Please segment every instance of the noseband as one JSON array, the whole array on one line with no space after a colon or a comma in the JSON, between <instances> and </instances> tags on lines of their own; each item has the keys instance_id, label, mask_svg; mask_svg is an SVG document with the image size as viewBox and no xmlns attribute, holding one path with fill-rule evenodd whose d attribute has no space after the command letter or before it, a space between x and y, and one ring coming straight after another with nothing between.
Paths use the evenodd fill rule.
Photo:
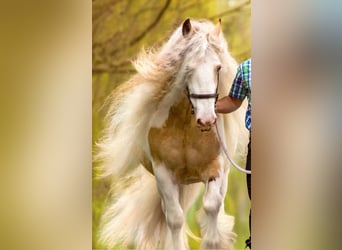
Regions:
<instances>
[{"instance_id":1,"label":"noseband","mask_svg":"<svg viewBox=\"0 0 342 250\"><path fill-rule=\"evenodd\" d=\"M215 105L216 103L219 95L218 92L219 78L219 74L217 74L217 84L216 91L215 93L207 94L200 94L190 93L188 86L186 87L187 91L188 98L191 105L192 109L191 113L194 114L194 107L192 103L190 98L197 99L208 99L215 98Z\"/></svg>"},{"instance_id":2,"label":"noseband","mask_svg":"<svg viewBox=\"0 0 342 250\"><path fill-rule=\"evenodd\" d=\"M192 103L190 98L197 99L208 99L215 98L215 105L218 99L218 95L219 96L217 92L217 88L216 91L216 93L208 94L197 94L191 93L190 95L190 92L188 88L187 86L187 88L188 98L191 105L191 113L194 114L194 107Z\"/></svg>"},{"instance_id":3,"label":"noseband","mask_svg":"<svg viewBox=\"0 0 342 250\"><path fill-rule=\"evenodd\" d=\"M218 94L219 93L207 94L192 94L194 93L190 94L189 92L189 98L200 99L206 99L215 98L217 102Z\"/></svg>"}]
</instances>

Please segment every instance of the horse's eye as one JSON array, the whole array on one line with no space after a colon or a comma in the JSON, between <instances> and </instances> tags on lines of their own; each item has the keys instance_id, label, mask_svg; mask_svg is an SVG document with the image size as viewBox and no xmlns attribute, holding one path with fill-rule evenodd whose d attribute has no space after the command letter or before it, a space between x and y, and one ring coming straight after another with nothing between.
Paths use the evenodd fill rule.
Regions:
<instances>
[{"instance_id":1,"label":"horse's eye","mask_svg":"<svg viewBox=\"0 0 342 250\"><path fill-rule=\"evenodd\" d=\"M221 68L221 65L217 65L216 67L216 71L219 72Z\"/></svg>"}]
</instances>

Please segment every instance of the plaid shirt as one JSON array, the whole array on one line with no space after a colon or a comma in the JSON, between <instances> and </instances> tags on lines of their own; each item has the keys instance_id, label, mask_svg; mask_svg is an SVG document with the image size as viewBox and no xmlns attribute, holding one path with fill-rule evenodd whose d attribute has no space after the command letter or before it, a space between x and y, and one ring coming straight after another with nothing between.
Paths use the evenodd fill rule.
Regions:
<instances>
[{"instance_id":1,"label":"plaid shirt","mask_svg":"<svg viewBox=\"0 0 342 250\"><path fill-rule=\"evenodd\" d=\"M251 130L251 59L248 59L240 64L238 68L236 76L234 80L229 94L230 96L236 98L241 99L243 100L246 96L248 100L248 106L245 119L245 125L248 130Z\"/></svg>"}]
</instances>

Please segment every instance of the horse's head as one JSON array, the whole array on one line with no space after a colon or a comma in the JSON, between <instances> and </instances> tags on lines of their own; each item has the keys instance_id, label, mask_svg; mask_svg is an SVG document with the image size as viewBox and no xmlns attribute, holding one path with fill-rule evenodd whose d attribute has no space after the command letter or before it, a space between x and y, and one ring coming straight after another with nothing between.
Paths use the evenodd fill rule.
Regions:
<instances>
[{"instance_id":1,"label":"horse's head","mask_svg":"<svg viewBox=\"0 0 342 250\"><path fill-rule=\"evenodd\" d=\"M213 41L217 40L221 34L220 21L215 28L203 33L199 33L197 28L192 26L188 18L183 24L182 29L183 36L191 41L189 50L193 52L187 59L186 71L188 72L187 82L187 86L189 97L196 119L198 125L203 131L208 130L216 123L215 105L218 95L217 93L219 81L219 72L221 68L221 62L217 50L212 45ZM192 38L189 36L197 36L197 38Z\"/></svg>"}]
</instances>

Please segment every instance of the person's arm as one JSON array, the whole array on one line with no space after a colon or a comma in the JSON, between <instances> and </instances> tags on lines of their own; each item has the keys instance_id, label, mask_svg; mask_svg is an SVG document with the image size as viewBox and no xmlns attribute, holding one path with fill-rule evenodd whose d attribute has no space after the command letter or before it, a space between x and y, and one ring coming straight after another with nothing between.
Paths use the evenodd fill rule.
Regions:
<instances>
[{"instance_id":1,"label":"person's arm","mask_svg":"<svg viewBox=\"0 0 342 250\"><path fill-rule=\"evenodd\" d=\"M243 101L243 99L240 99L232 97L228 95L224 97L217 101L215 108L215 111L218 113L230 113L238 109L241 105Z\"/></svg>"}]
</instances>

